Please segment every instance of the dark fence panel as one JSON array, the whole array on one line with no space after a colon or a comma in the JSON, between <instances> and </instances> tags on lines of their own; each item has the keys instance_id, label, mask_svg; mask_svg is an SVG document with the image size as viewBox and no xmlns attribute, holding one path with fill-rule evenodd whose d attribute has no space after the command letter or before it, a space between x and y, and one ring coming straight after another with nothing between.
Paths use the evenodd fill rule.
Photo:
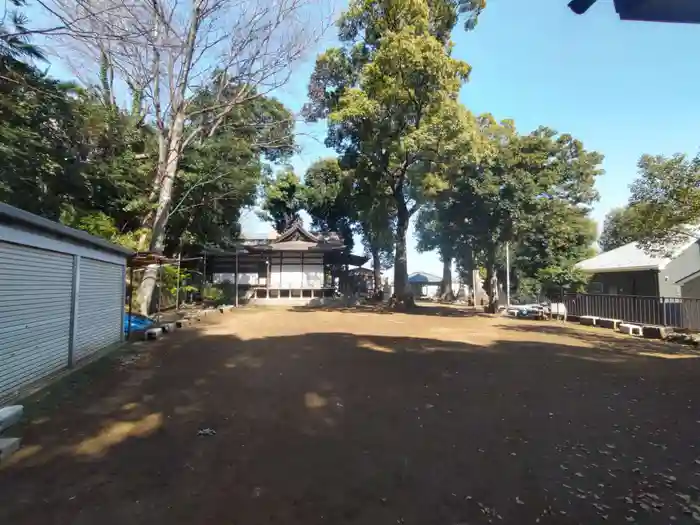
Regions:
<instances>
[{"instance_id":1,"label":"dark fence panel","mask_svg":"<svg viewBox=\"0 0 700 525\"><path fill-rule=\"evenodd\" d=\"M621 320L633 323L700 330L700 299L615 295L593 294L568 294L564 299L568 315L579 316L593 316Z\"/></svg>"}]
</instances>

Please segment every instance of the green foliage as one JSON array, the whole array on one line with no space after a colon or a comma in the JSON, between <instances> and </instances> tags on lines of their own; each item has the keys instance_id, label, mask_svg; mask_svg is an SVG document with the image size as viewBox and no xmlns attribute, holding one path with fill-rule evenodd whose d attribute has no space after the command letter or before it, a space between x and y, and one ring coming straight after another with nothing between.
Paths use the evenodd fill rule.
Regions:
<instances>
[{"instance_id":1,"label":"green foliage","mask_svg":"<svg viewBox=\"0 0 700 525\"><path fill-rule=\"evenodd\" d=\"M10 28L3 25L0 29L0 74L0 200L134 249L144 249L152 234L145 226L154 209L154 179L158 157L158 146L153 127L144 122L141 112L142 93L133 92L133 106L128 111L115 106L107 58L102 55L99 85L85 89L51 79L20 59L32 56L31 47L15 46L16 41L5 38ZM270 170L265 161L282 161L294 153L293 116L278 100L250 92L251 97L215 125L213 112L203 110L212 102L211 84L198 91L191 109L197 115L187 126L201 125L204 132L184 149L173 193L174 203L170 211L165 244L167 254L197 252L202 245L229 246L239 235L239 220L242 209L255 203L260 183Z\"/></svg>"},{"instance_id":2,"label":"green foliage","mask_svg":"<svg viewBox=\"0 0 700 525\"><path fill-rule=\"evenodd\" d=\"M617 208L610 211L606 216L604 223L602 232L598 242L602 251L608 251L632 242L637 241L641 238L640 234L643 230L637 206L628 206L623 208Z\"/></svg>"},{"instance_id":3,"label":"green foliage","mask_svg":"<svg viewBox=\"0 0 700 525\"><path fill-rule=\"evenodd\" d=\"M558 294L562 291L569 292L583 292L590 277L577 268L572 265L561 267L548 267L538 270L536 278L541 284L543 293L550 296L554 294Z\"/></svg>"},{"instance_id":4,"label":"green foliage","mask_svg":"<svg viewBox=\"0 0 700 525\"><path fill-rule=\"evenodd\" d=\"M4 11L2 19L0 22L0 65L5 66L9 65L22 66L17 60L30 59L45 60L45 56L42 51L31 43L29 39L30 31L28 28L28 17L19 9L26 7L26 0L8 0L3 7Z\"/></svg>"},{"instance_id":5,"label":"green foliage","mask_svg":"<svg viewBox=\"0 0 700 525\"><path fill-rule=\"evenodd\" d=\"M428 199L446 188L444 170L448 161L469 142L462 139L468 122L467 114L457 102L458 90L469 74L469 65L451 57L449 35L457 19L459 5L442 1L408 0L391 0L387 3L374 0L354 0L339 21L339 37L344 47L329 50L319 56L309 87L310 102L304 111L310 121L328 117L329 129L326 143L340 154L342 168L353 170L357 194L392 200L390 205L378 205L393 214L389 222L395 222L395 285L400 296L407 289L406 234L410 218ZM372 211L376 206L371 203L365 207Z\"/></svg>"},{"instance_id":6,"label":"green foliage","mask_svg":"<svg viewBox=\"0 0 700 525\"><path fill-rule=\"evenodd\" d=\"M645 155L641 157L638 166L640 176L632 185L629 205L634 211L630 222L636 238L647 250L655 252L666 252L675 246L697 237L697 231L700 224L700 155L691 159L681 153L669 157Z\"/></svg>"},{"instance_id":7,"label":"green foliage","mask_svg":"<svg viewBox=\"0 0 700 525\"><path fill-rule=\"evenodd\" d=\"M212 301L218 304L222 304L225 298L224 291L219 286L213 285L207 285L204 289L202 295L204 300Z\"/></svg>"},{"instance_id":8,"label":"green foliage","mask_svg":"<svg viewBox=\"0 0 700 525\"><path fill-rule=\"evenodd\" d=\"M305 207L312 219L312 227L321 232L335 232L341 235L350 252L354 246L353 229L357 216L357 211L353 197L353 182L352 174L342 170L336 158L319 159L308 168L304 177L304 199Z\"/></svg>"},{"instance_id":9,"label":"green foliage","mask_svg":"<svg viewBox=\"0 0 700 525\"><path fill-rule=\"evenodd\" d=\"M559 135L552 130L542 127L527 135L519 135L511 121L497 123L489 114L478 119L480 137L478 155L462 164L452 174L453 186L446 218L459 231L458 266L484 265L487 273L485 286L491 297L495 297L495 279L504 263L503 246L511 244L516 278L535 278L540 270L549 267L567 267L587 255L595 238L595 225L587 216L587 206L598 197L594 187L595 179L600 173L601 154L586 151L581 143L569 135Z\"/></svg>"},{"instance_id":10,"label":"green foliage","mask_svg":"<svg viewBox=\"0 0 700 525\"><path fill-rule=\"evenodd\" d=\"M261 208L261 218L273 223L277 232L282 233L300 218L299 213L305 206L305 190L299 178L294 172L290 166L277 174L276 178L266 180L264 184L264 199Z\"/></svg>"}]
</instances>

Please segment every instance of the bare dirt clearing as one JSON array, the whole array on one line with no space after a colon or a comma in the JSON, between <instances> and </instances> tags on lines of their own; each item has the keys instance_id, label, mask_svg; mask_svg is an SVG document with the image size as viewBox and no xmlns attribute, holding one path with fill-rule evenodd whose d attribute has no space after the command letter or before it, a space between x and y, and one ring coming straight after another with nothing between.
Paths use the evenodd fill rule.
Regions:
<instances>
[{"instance_id":1,"label":"bare dirt clearing","mask_svg":"<svg viewBox=\"0 0 700 525\"><path fill-rule=\"evenodd\" d=\"M557 324L516 321L444 308L421 308L414 315L355 310L345 312L266 310L233 314L221 320L145 346L137 359L112 359L94 366L88 378L82 371L31 407L21 452L0 473L0 523L93 525L128 524L382 524L575 523L690 523L700 521L700 452L696 448L700 425L700 360L681 355L683 348ZM209 427L215 434L197 435Z\"/></svg>"}]
</instances>

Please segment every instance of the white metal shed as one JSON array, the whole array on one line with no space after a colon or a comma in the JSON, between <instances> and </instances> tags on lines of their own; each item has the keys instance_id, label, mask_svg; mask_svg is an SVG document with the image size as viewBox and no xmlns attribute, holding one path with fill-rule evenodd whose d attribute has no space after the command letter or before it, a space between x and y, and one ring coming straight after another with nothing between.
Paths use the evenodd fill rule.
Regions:
<instances>
[{"instance_id":1,"label":"white metal shed","mask_svg":"<svg viewBox=\"0 0 700 525\"><path fill-rule=\"evenodd\" d=\"M125 272L130 250L0 202L0 400L15 396L28 386L75 364L98 351L122 340L125 297Z\"/></svg>"}]
</instances>

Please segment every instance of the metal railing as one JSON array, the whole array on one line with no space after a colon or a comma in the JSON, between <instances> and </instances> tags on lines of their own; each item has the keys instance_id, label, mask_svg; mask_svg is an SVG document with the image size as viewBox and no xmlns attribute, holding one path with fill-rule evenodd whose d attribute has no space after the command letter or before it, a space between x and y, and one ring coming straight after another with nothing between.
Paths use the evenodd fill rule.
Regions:
<instances>
[{"instance_id":1,"label":"metal railing","mask_svg":"<svg viewBox=\"0 0 700 525\"><path fill-rule=\"evenodd\" d=\"M577 316L593 316L620 320L632 323L680 328L692 330L700 330L700 299L689 298L592 294L567 294L564 299L568 315Z\"/></svg>"}]
</instances>

